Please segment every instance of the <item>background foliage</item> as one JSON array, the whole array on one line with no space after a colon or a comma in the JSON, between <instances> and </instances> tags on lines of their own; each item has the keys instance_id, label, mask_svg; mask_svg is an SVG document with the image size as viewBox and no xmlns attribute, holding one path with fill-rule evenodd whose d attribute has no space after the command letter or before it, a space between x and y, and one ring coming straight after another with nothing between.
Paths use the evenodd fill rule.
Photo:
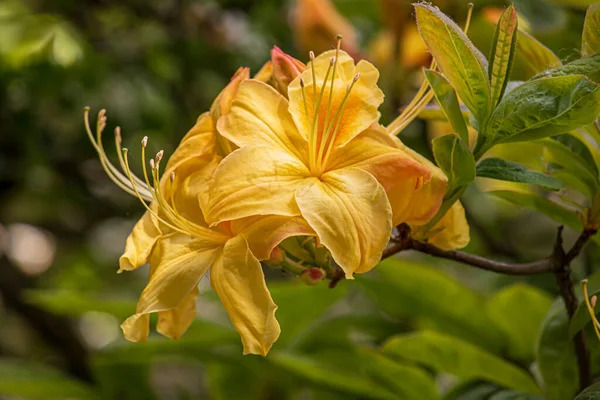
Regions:
<instances>
[{"instance_id":1,"label":"background foliage","mask_svg":"<svg viewBox=\"0 0 600 400\"><path fill-rule=\"evenodd\" d=\"M571 400L578 394L577 374L567 318L551 275L520 278L503 276L412 253L382 263L373 272L333 288L305 286L280 271L266 270L283 333L267 358L241 356L241 345L218 301L204 281L198 318L183 338L175 342L155 336L146 344L129 344L121 336L118 324L131 313L146 279L146 270L116 276L117 260L129 230L142 211L136 200L125 195L106 178L84 133L82 123L82 106L107 107L110 125L123 127L125 146L135 146L144 135L150 136L150 150L170 153L199 114L205 110L241 64L257 71L268 58L273 44L304 61L307 57L296 46L290 14L293 3L275 0L141 1L0 0L0 398L237 399L530 399ZM473 238L466 251L502 260L527 262L549 255L558 222L487 194L484 190L518 187L525 206L533 189L524 183L505 184L478 177L463 198ZM429 63L426 52L402 59L402 64L374 44L383 33L415 25L407 1L336 0L335 5L360 33L361 53L380 66L386 99L384 123L395 117L395 107L407 102L420 83L420 65ZM587 1L565 0L521 1L514 2L527 29L566 62L578 59ZM478 0L468 36L484 54L489 54L495 27L490 21L508 3ZM406 143L432 159L430 139L450 129L440 122L418 120L400 135ZM591 244L574 264L575 281L589 275L591 292L600 289L597 245ZM466 15L466 2L443 0L433 2L461 24ZM594 376L600 375L600 346L587 325ZM516 55L512 80L530 78L525 60ZM561 209L535 203L561 222ZM576 399L593 399L598 393L597 383ZM527 160L527 147L512 155ZM575 231L566 231L566 241L574 241ZM579 325L586 326L585 313L581 313ZM540 183L552 190L553 180ZM389 10L400 10L393 20Z\"/></svg>"}]
</instances>

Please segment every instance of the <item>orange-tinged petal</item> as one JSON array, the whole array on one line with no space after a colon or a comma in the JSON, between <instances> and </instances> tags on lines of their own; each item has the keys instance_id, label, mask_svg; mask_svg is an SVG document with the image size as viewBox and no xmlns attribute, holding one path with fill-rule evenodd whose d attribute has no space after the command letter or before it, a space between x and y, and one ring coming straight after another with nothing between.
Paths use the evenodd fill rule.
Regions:
<instances>
[{"instance_id":1,"label":"orange-tinged petal","mask_svg":"<svg viewBox=\"0 0 600 400\"><path fill-rule=\"evenodd\" d=\"M200 292L197 287L194 287L184 298L178 306L172 309L158 312L158 320L156 330L161 334L172 339L177 339L181 337L189 327L197 315L196 308L196 301Z\"/></svg>"},{"instance_id":2,"label":"orange-tinged petal","mask_svg":"<svg viewBox=\"0 0 600 400\"><path fill-rule=\"evenodd\" d=\"M247 241L250 249L255 256L260 260L267 260L276 246L285 239L292 236L314 236L315 232L302 217L274 216L243 218L239 220L235 220L231 222L231 229L233 233L244 237Z\"/></svg>"},{"instance_id":3,"label":"orange-tinged petal","mask_svg":"<svg viewBox=\"0 0 600 400\"><path fill-rule=\"evenodd\" d=\"M424 236L426 240L437 247L447 250L459 249L467 246L470 240L470 233L469 226L466 219L464 209L460 203L456 202L438 223L430 230L431 234ZM416 231L419 231L417 226Z\"/></svg>"},{"instance_id":4,"label":"orange-tinged petal","mask_svg":"<svg viewBox=\"0 0 600 400\"><path fill-rule=\"evenodd\" d=\"M245 354L257 354L265 356L279 336L280 328L275 316L276 306L271 297L265 282L261 266L259 262L250 251L246 240L240 236L236 236L227 242L221 255L210 269L211 285L219 296L234 326L241 336Z\"/></svg>"},{"instance_id":5,"label":"orange-tinged petal","mask_svg":"<svg viewBox=\"0 0 600 400\"><path fill-rule=\"evenodd\" d=\"M209 204L206 217L210 224L257 215L280 215L295 216L300 214L294 198L295 191L298 186L310 173L304 164L290 153L273 147L261 147L247 146L239 149L227 156L218 166L211 181L209 191Z\"/></svg>"},{"instance_id":6,"label":"orange-tinged petal","mask_svg":"<svg viewBox=\"0 0 600 400\"><path fill-rule=\"evenodd\" d=\"M254 80L248 80L241 83L232 104L230 113L219 121L218 128L221 134L240 147L251 145L268 146L291 154L306 163L308 159L307 154L307 145L298 132L288 112L288 100L270 86L262 82Z\"/></svg>"},{"instance_id":7,"label":"orange-tinged petal","mask_svg":"<svg viewBox=\"0 0 600 400\"><path fill-rule=\"evenodd\" d=\"M215 123L220 117L229 113L233 101L241 83L250 78L250 69L245 67L240 67L231 79L230 83L223 89L213 103L210 112L212 118Z\"/></svg>"},{"instance_id":8,"label":"orange-tinged petal","mask_svg":"<svg viewBox=\"0 0 600 400\"><path fill-rule=\"evenodd\" d=\"M321 243L329 249L334 259L344 270L347 278L351 279L354 272L367 272L380 261L381 255L388 242L392 227L391 222L391 209L383 188L371 174L358 168L346 168L328 172L319 179L315 178L308 179L297 189L296 198L303 216L315 231Z\"/></svg>"},{"instance_id":9,"label":"orange-tinged petal","mask_svg":"<svg viewBox=\"0 0 600 400\"><path fill-rule=\"evenodd\" d=\"M324 84L332 58L337 52L333 50L319 55L314 62L315 68L316 86L313 82L311 63L304 72L289 85L288 92L290 106L289 110L300 132L305 139L309 140L309 134L313 129L315 101L318 105L317 116L317 126L315 130L318 145L323 139L329 142L330 138L335 137L334 146L343 146L356 136L366 129L379 118L378 108L383 102L383 92L376 86L380 74L373 65L366 61L360 61L355 67L353 59L346 53L340 50L337 59L333 91L331 91L331 84L333 73L333 67L327 80ZM349 87L357 74L361 74L344 102ZM304 97L300 78L304 83ZM325 85L324 90L321 98L321 91ZM343 104L342 111L337 112ZM307 106L304 105L305 97Z\"/></svg>"},{"instance_id":10,"label":"orange-tinged petal","mask_svg":"<svg viewBox=\"0 0 600 400\"><path fill-rule=\"evenodd\" d=\"M273 64L269 59L253 77L252 79L253 79L267 83L272 80L273 70Z\"/></svg>"},{"instance_id":11,"label":"orange-tinged petal","mask_svg":"<svg viewBox=\"0 0 600 400\"><path fill-rule=\"evenodd\" d=\"M386 190L390 189L401 181L421 177L423 181L428 181L431 173L425 166L417 161L404 151L385 143L390 136L381 128L369 128L342 148L338 148L333 151L327 165L328 169L332 170L350 167L355 167L363 169L371 173Z\"/></svg>"},{"instance_id":12,"label":"orange-tinged petal","mask_svg":"<svg viewBox=\"0 0 600 400\"><path fill-rule=\"evenodd\" d=\"M285 53L278 47L276 45L271 51L271 57L273 65L273 82L276 89L283 95L287 97L287 90L289 83L303 72L307 68L305 64Z\"/></svg>"},{"instance_id":13,"label":"orange-tinged petal","mask_svg":"<svg viewBox=\"0 0 600 400\"><path fill-rule=\"evenodd\" d=\"M126 242L124 253L119 260L120 267L119 272L133 270L149 262L150 255L157 241L162 233L157 221L149 212L146 212L134 227Z\"/></svg>"}]
</instances>

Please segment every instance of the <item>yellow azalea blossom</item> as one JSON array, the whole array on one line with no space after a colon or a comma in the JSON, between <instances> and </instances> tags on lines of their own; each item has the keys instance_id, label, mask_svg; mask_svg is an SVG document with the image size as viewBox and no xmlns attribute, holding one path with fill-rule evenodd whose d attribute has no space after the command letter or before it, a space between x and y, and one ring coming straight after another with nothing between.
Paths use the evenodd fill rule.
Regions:
<instances>
[{"instance_id":1,"label":"yellow azalea blossom","mask_svg":"<svg viewBox=\"0 0 600 400\"><path fill-rule=\"evenodd\" d=\"M302 216L317 234L320 243L326 247L350 279L354 272L366 272L378 263L389 238L392 226L392 211L385 191L404 181L419 178L423 183L429 179L430 172L401 149L389 146L381 140L389 135L382 129L373 125L379 117L377 109L383 100L383 94L377 86L378 70L364 60L355 65L353 59L337 48L310 61L307 70L289 84L287 99L271 87L255 80L247 80L241 83L228 115L218 121L219 132L240 148L229 155L218 166L210 183L207 219L210 224L256 215Z\"/></svg>"},{"instance_id":2,"label":"yellow azalea blossom","mask_svg":"<svg viewBox=\"0 0 600 400\"><path fill-rule=\"evenodd\" d=\"M207 226L200 207L204 202L208 181L221 157L229 151L223 147L229 142L218 136L214 122L229 111L229 104L234 96L240 81L247 78L248 70L240 70L214 103L210 113L202 114L195 125L185 137L167 164L163 178L159 179L162 151L151 161L148 169L145 161L146 137L142 141L143 180L131 174L126 148L120 158L121 172L109 162L102 145L101 135L107 121L103 111L99 115L96 139L92 134L86 117L87 131L100 156L103 167L119 187L141 199L147 210L127 240L125 253L120 260L120 271L132 270L147 263L151 265L148 284L139 299L135 313L121 325L125 336L130 341L146 341L149 331L149 313L158 312L157 332L171 338L178 338L186 331L196 315L195 302L198 295L197 284L210 268L210 284L219 296L234 326L241 336L245 354L249 353L266 355L279 335L280 329L274 314L277 308L268 292L259 260L266 260L280 241L292 235L315 235L302 218L279 216L250 217L230 222L226 221L212 228ZM116 135L116 147L120 147L120 135Z\"/></svg>"}]
</instances>

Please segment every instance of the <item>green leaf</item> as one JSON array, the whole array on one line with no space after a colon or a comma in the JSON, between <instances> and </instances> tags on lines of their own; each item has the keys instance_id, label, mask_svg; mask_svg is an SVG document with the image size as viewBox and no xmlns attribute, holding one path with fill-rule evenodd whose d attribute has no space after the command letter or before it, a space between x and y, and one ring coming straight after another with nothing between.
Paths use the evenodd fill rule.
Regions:
<instances>
[{"instance_id":1,"label":"green leaf","mask_svg":"<svg viewBox=\"0 0 600 400\"><path fill-rule=\"evenodd\" d=\"M550 139L557 141L570 150L572 154L575 154L578 158L579 162L594 176L598 177L600 174L598 167L589 146L578 137L573 134L561 134L551 137Z\"/></svg>"},{"instance_id":2,"label":"green leaf","mask_svg":"<svg viewBox=\"0 0 600 400\"><path fill-rule=\"evenodd\" d=\"M495 393L486 400L547 400L541 396L528 394L517 392L510 390L502 390L496 393Z\"/></svg>"},{"instance_id":3,"label":"green leaf","mask_svg":"<svg viewBox=\"0 0 600 400\"><path fill-rule=\"evenodd\" d=\"M495 144L511 142L528 141L563 133L579 127L592 124L600 113L600 86L583 76L579 75L546 78L529 81L517 87L503 98L492 115L485 131L477 145L476 155L481 155Z\"/></svg>"},{"instance_id":4,"label":"green leaf","mask_svg":"<svg viewBox=\"0 0 600 400\"><path fill-rule=\"evenodd\" d=\"M406 260L389 259L380 263L376 270L381 279L375 279L368 276L357 276L356 280L381 309L393 317L403 320L409 318L417 321L420 325L449 334L496 352L503 344L503 334L493 327L493 323L487 314L480 311L484 300L480 295L440 270L427 265ZM452 299L452 301L443 301L443 299Z\"/></svg>"},{"instance_id":5,"label":"green leaf","mask_svg":"<svg viewBox=\"0 0 600 400\"><path fill-rule=\"evenodd\" d=\"M594 4L589 7L587 11L584 23L582 38L581 52L583 56L589 56L600 53L600 35L597 33L600 32L600 4Z\"/></svg>"},{"instance_id":6,"label":"green leaf","mask_svg":"<svg viewBox=\"0 0 600 400\"><path fill-rule=\"evenodd\" d=\"M475 47L464 32L450 19L435 7L423 3L415 4L417 22L420 34L444 75L455 89L458 95L477 120L480 126L483 126L491 110L489 81L486 73L487 67L487 61Z\"/></svg>"},{"instance_id":7,"label":"green leaf","mask_svg":"<svg viewBox=\"0 0 600 400\"><path fill-rule=\"evenodd\" d=\"M364 348L359 350L361 367L372 380L396 395L398 399L409 400L423 400L421 399L434 400L439 399L439 396L434 379L422 369L413 365L403 364L386 357L378 352L371 349Z\"/></svg>"},{"instance_id":8,"label":"green leaf","mask_svg":"<svg viewBox=\"0 0 600 400\"><path fill-rule=\"evenodd\" d=\"M508 354L510 358L528 362L533 361L535 345L540 327L548 310L552 303L552 299L543 292L536 288L522 283L517 283L502 289L494 294L489 300L486 307L488 313L495 324L508 338Z\"/></svg>"},{"instance_id":9,"label":"green leaf","mask_svg":"<svg viewBox=\"0 0 600 400\"><path fill-rule=\"evenodd\" d=\"M571 75L583 75L596 83L600 83L600 54L596 54L588 57L581 58L564 65L543 72L534 76L532 80L543 78L564 76Z\"/></svg>"},{"instance_id":10,"label":"green leaf","mask_svg":"<svg viewBox=\"0 0 600 400\"><path fill-rule=\"evenodd\" d=\"M451 125L453 129L464 142L465 143L469 143L469 137L466 123L463 117L457 95L453 87L448 82L445 77L436 71L427 69L423 71L432 89L437 101L441 108L446 118Z\"/></svg>"},{"instance_id":11,"label":"green leaf","mask_svg":"<svg viewBox=\"0 0 600 400\"><path fill-rule=\"evenodd\" d=\"M447 118L444 112L439 105L431 104L424 107L418 114L418 118L426 120L447 121ZM462 115L464 121L467 122L469 118L470 113L465 105L460 105L460 111Z\"/></svg>"},{"instance_id":12,"label":"green leaf","mask_svg":"<svg viewBox=\"0 0 600 400\"><path fill-rule=\"evenodd\" d=\"M476 173L475 160L467 145L462 139L455 135L446 135L434 139L432 142L432 147L435 160L437 164L448 177L450 187L455 188L467 185L475 179Z\"/></svg>"},{"instance_id":13,"label":"green leaf","mask_svg":"<svg viewBox=\"0 0 600 400\"><path fill-rule=\"evenodd\" d=\"M561 65L562 64L560 60L552 51L528 33L520 29L518 31L518 38L516 45L516 56L523 66L529 78L549 68L553 68Z\"/></svg>"},{"instance_id":14,"label":"green leaf","mask_svg":"<svg viewBox=\"0 0 600 400\"><path fill-rule=\"evenodd\" d=\"M587 308L585 301L581 301L578 306L574 315L569 324L568 333L570 339L573 339L577 333L583 329L591 320L591 317ZM600 302L597 302L593 312L597 315L600 311ZM590 298L595 295L600 298L600 290L598 290L589 294Z\"/></svg>"},{"instance_id":15,"label":"green leaf","mask_svg":"<svg viewBox=\"0 0 600 400\"><path fill-rule=\"evenodd\" d=\"M0 359L0 395L13 396L21 398L40 399L64 399L68 398L85 399L94 399L98 398L92 389L82 383L71 378L59 371L44 365L31 363L20 360Z\"/></svg>"},{"instance_id":16,"label":"green leaf","mask_svg":"<svg viewBox=\"0 0 600 400\"><path fill-rule=\"evenodd\" d=\"M467 382L462 382L456 385L449 390L444 397L443 400L480 400L487 399L492 395L501 390L500 386L490 383L478 381L465 381Z\"/></svg>"},{"instance_id":17,"label":"green leaf","mask_svg":"<svg viewBox=\"0 0 600 400\"><path fill-rule=\"evenodd\" d=\"M277 366L301 378L305 385L309 383L317 387L329 388L350 395L355 395L365 399L397 399L395 395L387 389L375 384L369 379L358 373L359 360L356 355L351 351L329 351L328 354L322 353L319 358L287 352L272 352L268 358ZM346 363L345 367L338 365L332 365L331 363L341 364Z\"/></svg>"},{"instance_id":18,"label":"green leaf","mask_svg":"<svg viewBox=\"0 0 600 400\"><path fill-rule=\"evenodd\" d=\"M539 394L540 390L527 372L480 348L457 338L430 331L423 331L412 334L392 337L383 345L383 351L392 356L422 364L436 371L451 374L463 379L483 379L487 381L497 383L507 388L518 390L526 393Z\"/></svg>"},{"instance_id":19,"label":"green leaf","mask_svg":"<svg viewBox=\"0 0 600 400\"><path fill-rule=\"evenodd\" d=\"M491 102L492 108L496 106L502 97L510 77L515 51L515 46L517 39L518 18L514 6L510 5L503 13L498 23L492 47L489 68L489 75L491 87Z\"/></svg>"},{"instance_id":20,"label":"green leaf","mask_svg":"<svg viewBox=\"0 0 600 400\"><path fill-rule=\"evenodd\" d=\"M506 190L487 191L487 193L503 199L511 203L519 205L541 213L547 216L561 224L568 226L576 230L581 230L582 228L581 224L575 212L575 211L567 209L555 203L548 199L535 194L517 192Z\"/></svg>"},{"instance_id":21,"label":"green leaf","mask_svg":"<svg viewBox=\"0 0 600 400\"><path fill-rule=\"evenodd\" d=\"M498 158L486 158L478 163L477 168L477 176L482 177L513 182L533 184L543 187L549 190L559 190L563 187L561 181L549 175L535 171L528 170L523 166L515 162L505 160Z\"/></svg>"},{"instance_id":22,"label":"green leaf","mask_svg":"<svg viewBox=\"0 0 600 400\"><path fill-rule=\"evenodd\" d=\"M552 305L543 322L542 329L537 343L536 356L540 373L543 378L545 386L545 393L549 400L571 400L578 391L579 381L577 363L573 345L568 336L568 317L562 299L558 298Z\"/></svg>"},{"instance_id":23,"label":"green leaf","mask_svg":"<svg viewBox=\"0 0 600 400\"><path fill-rule=\"evenodd\" d=\"M600 398L600 382L596 382L582 391L582 392L575 397L574 400L599 400Z\"/></svg>"}]
</instances>

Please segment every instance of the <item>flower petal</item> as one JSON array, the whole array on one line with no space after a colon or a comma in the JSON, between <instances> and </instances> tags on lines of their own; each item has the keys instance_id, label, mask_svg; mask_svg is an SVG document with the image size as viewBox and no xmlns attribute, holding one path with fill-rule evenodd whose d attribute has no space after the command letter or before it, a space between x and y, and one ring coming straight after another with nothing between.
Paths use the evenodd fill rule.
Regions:
<instances>
[{"instance_id":1,"label":"flower petal","mask_svg":"<svg viewBox=\"0 0 600 400\"><path fill-rule=\"evenodd\" d=\"M168 177L172 171L175 171L185 163L193 162L201 165L207 163L214 156L215 146L215 127L209 113L203 113L198 118L196 123L184 137L177 148L169 159L163 176Z\"/></svg>"},{"instance_id":2,"label":"flower petal","mask_svg":"<svg viewBox=\"0 0 600 400\"><path fill-rule=\"evenodd\" d=\"M383 188L370 173L357 168L347 168L329 172L323 175L320 180L316 178L307 179L296 191L296 198L303 216L316 232L322 244L329 249L334 259L344 270L347 278L352 279L353 272L367 272L380 261L381 255L388 242L392 227L391 222L391 209Z\"/></svg>"},{"instance_id":3,"label":"flower petal","mask_svg":"<svg viewBox=\"0 0 600 400\"><path fill-rule=\"evenodd\" d=\"M211 285L219 296L234 326L241 336L245 354L259 354L265 356L279 336L280 328L274 314L277 308L271 297L265 282L260 263L249 250L246 240L241 235L231 239L226 243L222 256L218 258L211 269Z\"/></svg>"},{"instance_id":4,"label":"flower petal","mask_svg":"<svg viewBox=\"0 0 600 400\"><path fill-rule=\"evenodd\" d=\"M469 226L466 219L464 209L460 203L461 202L456 202L439 222L431 229L432 235L426 238L432 244L442 249L449 250L459 249L468 245L470 238Z\"/></svg>"},{"instance_id":5,"label":"flower petal","mask_svg":"<svg viewBox=\"0 0 600 400\"><path fill-rule=\"evenodd\" d=\"M249 146L238 149L225 158L218 166L211 181L209 191L209 205L207 215L207 221L213 225L219 222L257 215L281 215L294 216L300 214L294 198L295 189L305 177L309 176L310 172L302 162L288 152L272 147L259 147Z\"/></svg>"},{"instance_id":6,"label":"flower petal","mask_svg":"<svg viewBox=\"0 0 600 400\"><path fill-rule=\"evenodd\" d=\"M231 226L233 233L242 236L247 240L249 247L254 255L260 260L265 260L269 258L273 249L282 241L287 238L293 236L314 236L315 232L302 217L296 217L278 216L260 216L250 217L232 221Z\"/></svg>"},{"instance_id":7,"label":"flower petal","mask_svg":"<svg viewBox=\"0 0 600 400\"><path fill-rule=\"evenodd\" d=\"M179 307L186 307L182 302L189 297L199 281L220 253L222 248L223 244L216 241L188 237L180 234L171 234L161 238L151 256L151 268L149 282L141 295L136 308L136 313L122 324L125 336L128 340L137 341L144 341L148 334L147 323L147 313L166 311ZM168 333L168 330L163 324L164 331ZM182 324L176 328L181 329Z\"/></svg>"},{"instance_id":8,"label":"flower petal","mask_svg":"<svg viewBox=\"0 0 600 400\"><path fill-rule=\"evenodd\" d=\"M403 150L385 143L389 135L384 131L378 128L369 128L342 148L334 149L327 164L328 171L349 167L355 167L363 169L372 174L387 191L402 180L420 177L425 181L429 180L430 172L424 165L418 162Z\"/></svg>"},{"instance_id":9,"label":"flower petal","mask_svg":"<svg viewBox=\"0 0 600 400\"><path fill-rule=\"evenodd\" d=\"M162 233L158 223L152 215L147 211L136 224L126 241L124 253L119 260L120 267L118 272L128 271L136 269L141 266L148 263L150 255L157 241Z\"/></svg>"},{"instance_id":10,"label":"flower petal","mask_svg":"<svg viewBox=\"0 0 600 400\"><path fill-rule=\"evenodd\" d=\"M288 101L272 87L262 82L254 80L246 80L240 84L228 115L220 119L218 125L219 132L228 139L240 147L251 145L267 146L291 154L306 163L308 159L307 152L307 143L299 134L288 112Z\"/></svg>"},{"instance_id":11,"label":"flower petal","mask_svg":"<svg viewBox=\"0 0 600 400\"><path fill-rule=\"evenodd\" d=\"M431 173L431 179L425 182L419 178L400 182L387 191L388 198L392 207L393 215L392 221L395 226L401 223L407 223L411 225L423 225L436 215L447 189L447 179L443 172L435 165L425 158L407 147L403 149L414 159L426 167Z\"/></svg>"},{"instance_id":12,"label":"flower petal","mask_svg":"<svg viewBox=\"0 0 600 400\"><path fill-rule=\"evenodd\" d=\"M352 58L343 51L339 51L333 88L331 92L332 71L324 85L324 82L331 60L335 55L335 51L328 51L316 58L314 62L315 67L316 87L313 83L312 69L310 62L307 69L288 86L289 110L300 132L307 141L314 119L315 100L319 105L317 113L318 126L316 131L317 143L321 142L325 136L332 137L339 119L335 142L335 146L343 146L356 136L366 129L379 118L378 108L383 101L383 93L377 86L379 73L373 65L365 61L361 61L355 66ZM346 96L348 87L352 84L354 78L359 72L361 77L354 84L345 104L344 110L334 119ZM304 83L304 96L302 86L301 79Z\"/></svg>"},{"instance_id":13,"label":"flower petal","mask_svg":"<svg viewBox=\"0 0 600 400\"><path fill-rule=\"evenodd\" d=\"M177 339L181 337L189 327L196 317L196 301L200 292L197 287L194 287L184 298L177 307L169 310L159 312L156 330L161 334L172 339Z\"/></svg>"}]
</instances>

